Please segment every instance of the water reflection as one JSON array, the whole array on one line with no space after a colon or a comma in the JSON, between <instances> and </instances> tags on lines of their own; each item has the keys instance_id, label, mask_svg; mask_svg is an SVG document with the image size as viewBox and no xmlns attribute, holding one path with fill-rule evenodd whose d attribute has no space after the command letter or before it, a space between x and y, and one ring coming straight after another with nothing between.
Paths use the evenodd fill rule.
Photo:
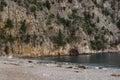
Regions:
<instances>
[{"instance_id":1,"label":"water reflection","mask_svg":"<svg viewBox=\"0 0 120 80\"><path fill-rule=\"evenodd\" d=\"M68 62L82 64L95 65L104 66L119 67L120 69L120 54L95 54L93 55L87 55L73 56L67 56L55 57L51 57L41 58L39 59L45 60L63 62Z\"/></svg>"}]
</instances>

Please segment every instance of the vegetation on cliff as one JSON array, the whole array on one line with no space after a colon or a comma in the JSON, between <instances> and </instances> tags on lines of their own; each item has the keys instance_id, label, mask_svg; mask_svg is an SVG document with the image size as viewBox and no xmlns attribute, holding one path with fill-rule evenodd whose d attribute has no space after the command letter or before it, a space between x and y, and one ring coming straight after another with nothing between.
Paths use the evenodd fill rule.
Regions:
<instances>
[{"instance_id":1,"label":"vegetation on cliff","mask_svg":"<svg viewBox=\"0 0 120 80\"><path fill-rule=\"evenodd\" d=\"M13 53L21 55L28 55L26 54L38 56L45 55L57 55L59 54L64 55L69 54L70 49L75 49L80 53L88 53L92 51L104 50L109 49L113 49L117 50L117 45L119 45L120 39L120 8L119 4L120 2L119 0L115 1L111 0L107 1L108 0L90 0L92 1L86 0L0 0L0 39L1 51L6 53Z\"/></svg>"}]
</instances>

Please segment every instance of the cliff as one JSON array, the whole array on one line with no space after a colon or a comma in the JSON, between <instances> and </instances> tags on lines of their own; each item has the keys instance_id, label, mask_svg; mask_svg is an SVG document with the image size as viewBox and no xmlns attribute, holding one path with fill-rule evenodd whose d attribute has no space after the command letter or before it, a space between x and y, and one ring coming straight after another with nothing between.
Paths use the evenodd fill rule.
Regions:
<instances>
[{"instance_id":1,"label":"cliff","mask_svg":"<svg viewBox=\"0 0 120 80\"><path fill-rule=\"evenodd\" d=\"M68 54L76 55L82 53L93 53L103 51L117 51L119 50L120 38L120 4L119 6L120 2L119 0L0 0L0 50L1 54L4 54L18 56L29 56L33 57L40 56L63 55L70 55Z\"/></svg>"}]
</instances>

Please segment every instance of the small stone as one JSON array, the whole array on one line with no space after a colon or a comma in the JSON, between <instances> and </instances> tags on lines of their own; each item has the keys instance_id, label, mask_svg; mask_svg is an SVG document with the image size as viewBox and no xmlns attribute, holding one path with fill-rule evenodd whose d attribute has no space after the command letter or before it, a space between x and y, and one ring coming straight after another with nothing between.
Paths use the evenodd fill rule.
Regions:
<instances>
[{"instance_id":1,"label":"small stone","mask_svg":"<svg viewBox=\"0 0 120 80\"><path fill-rule=\"evenodd\" d=\"M79 71L75 71L73 72L79 73Z\"/></svg>"},{"instance_id":2,"label":"small stone","mask_svg":"<svg viewBox=\"0 0 120 80\"><path fill-rule=\"evenodd\" d=\"M78 68L86 69L86 66L82 65L78 66Z\"/></svg>"},{"instance_id":3,"label":"small stone","mask_svg":"<svg viewBox=\"0 0 120 80\"><path fill-rule=\"evenodd\" d=\"M70 67L66 67L69 68L74 68L72 66L68 66Z\"/></svg>"},{"instance_id":4,"label":"small stone","mask_svg":"<svg viewBox=\"0 0 120 80\"><path fill-rule=\"evenodd\" d=\"M30 63L32 63L32 61L27 61Z\"/></svg>"},{"instance_id":5,"label":"small stone","mask_svg":"<svg viewBox=\"0 0 120 80\"><path fill-rule=\"evenodd\" d=\"M111 76L118 77L120 77L120 74L111 74Z\"/></svg>"},{"instance_id":6,"label":"small stone","mask_svg":"<svg viewBox=\"0 0 120 80\"><path fill-rule=\"evenodd\" d=\"M103 67L99 67L99 69L103 69Z\"/></svg>"},{"instance_id":7,"label":"small stone","mask_svg":"<svg viewBox=\"0 0 120 80\"><path fill-rule=\"evenodd\" d=\"M62 65L61 64L57 64L57 67L62 67Z\"/></svg>"}]
</instances>

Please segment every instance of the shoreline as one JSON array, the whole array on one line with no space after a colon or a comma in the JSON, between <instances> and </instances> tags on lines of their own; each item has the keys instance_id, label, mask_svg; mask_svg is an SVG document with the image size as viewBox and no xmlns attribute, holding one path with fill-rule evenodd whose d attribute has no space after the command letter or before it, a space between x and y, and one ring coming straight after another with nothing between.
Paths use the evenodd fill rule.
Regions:
<instances>
[{"instance_id":1,"label":"shoreline","mask_svg":"<svg viewBox=\"0 0 120 80\"><path fill-rule=\"evenodd\" d=\"M43 63L39 61L35 60L24 59L14 58L11 59L6 57L1 57L0 60L0 79L3 80L120 80L120 69L113 69L109 68L111 69L106 68L90 69L86 67L83 66L85 65L75 66L67 63L64 65L62 64L61 66L60 62L58 65L58 63L54 64L50 63Z\"/></svg>"},{"instance_id":2,"label":"shoreline","mask_svg":"<svg viewBox=\"0 0 120 80\"><path fill-rule=\"evenodd\" d=\"M83 66L87 69L120 69L120 67L115 66L111 65L107 65L109 66L106 65L102 66L104 65L90 64L85 63L87 64L79 63L66 62L62 62L49 60L38 59L36 59L41 57L35 57L37 58L32 57L31 59L31 57L23 58L19 57L21 58L18 57L10 58L6 56L7 57L0 57L1 58L8 60L18 60L16 61L23 60L28 61L28 64L30 60L30 64L31 63L35 62L37 64L41 63L39 64L47 64L60 65L67 66L65 65L70 66L76 67L79 66ZM55 57L55 56L54 55L54 57Z\"/></svg>"},{"instance_id":3,"label":"shoreline","mask_svg":"<svg viewBox=\"0 0 120 80\"><path fill-rule=\"evenodd\" d=\"M66 66L64 65L70 66L74 66L72 67L79 66L83 66L87 68L85 69L107 69L105 68L112 69L119 69L120 67L111 65L103 65L93 64L89 64L85 63L87 64L81 63L76 63L72 62L74 63L70 62L62 62L50 60L46 60L35 58L20 58L18 59L23 59L27 60L32 61L32 60L37 62L40 63L45 64L49 64L60 65L58 64L62 65ZM39 56L39 58L40 58L40 57Z\"/></svg>"},{"instance_id":4,"label":"shoreline","mask_svg":"<svg viewBox=\"0 0 120 80\"><path fill-rule=\"evenodd\" d=\"M69 56L76 56L83 55L87 55L100 54L120 54L120 51L113 51L103 52L105 51L101 52L97 51L99 52L91 53L81 53L78 55L69 55L71 54L67 55L49 55L37 56L18 56L14 55L16 56L12 55L15 57L20 58L35 58L48 57L56 57Z\"/></svg>"},{"instance_id":5,"label":"shoreline","mask_svg":"<svg viewBox=\"0 0 120 80\"><path fill-rule=\"evenodd\" d=\"M97 68L115 68L119 69L120 67L119 65L114 65L110 64L112 65L108 64L107 66L107 64L103 64L91 63L79 63L66 61L62 61L50 60L44 59L46 58L50 58L51 57L56 58L69 57L77 57L78 56L73 56L67 55L64 56L64 55L60 56L44 56L40 57L42 56L38 57L31 57L27 56L23 57L13 57L16 58L21 59L34 60L39 61L41 63L46 63L59 64L59 63L63 65L66 64L70 64L78 66L78 65L82 65L87 67L88 68L96 69ZM97 55L101 54L99 55L104 54L102 55L107 54L120 54L119 52L108 52L110 53L106 52L102 53L104 52L100 53L102 52L98 53L88 54L83 54L77 55L79 56L84 55L82 56L86 55L90 56L88 55L94 55L99 54Z\"/></svg>"},{"instance_id":6,"label":"shoreline","mask_svg":"<svg viewBox=\"0 0 120 80\"><path fill-rule=\"evenodd\" d=\"M55 56L38 56L38 57L22 56L20 57L20 56L12 56L13 55L5 56L9 58L18 58L18 59L36 60L36 61L38 60L38 61L42 61L40 63L52 63L53 64L54 63L54 64L57 64L58 63L59 64L59 63L64 65L64 64L73 64L73 65L77 65L78 66L79 64L88 68L96 69L97 68L98 69L98 68L117 68L118 69L120 68L120 66L115 66L115 65L103 65L103 64L100 64L100 65L99 64L89 64L89 63L86 63L84 64L84 63L74 63L74 62L72 63L72 62L62 62L62 61L60 62L59 61L45 60L45 59L40 59L40 58L47 58L47 57L49 58L49 57L58 57L59 58L59 57L69 57L69 56L72 57L72 56L68 55L57 56L56 54ZM96 55L96 54L120 54L120 52L99 52L99 53L88 53L88 54L87 53L80 54L78 56L81 56L81 55ZM73 57L74 57L74 56ZM76 56L75 56L76 57Z\"/></svg>"}]
</instances>

